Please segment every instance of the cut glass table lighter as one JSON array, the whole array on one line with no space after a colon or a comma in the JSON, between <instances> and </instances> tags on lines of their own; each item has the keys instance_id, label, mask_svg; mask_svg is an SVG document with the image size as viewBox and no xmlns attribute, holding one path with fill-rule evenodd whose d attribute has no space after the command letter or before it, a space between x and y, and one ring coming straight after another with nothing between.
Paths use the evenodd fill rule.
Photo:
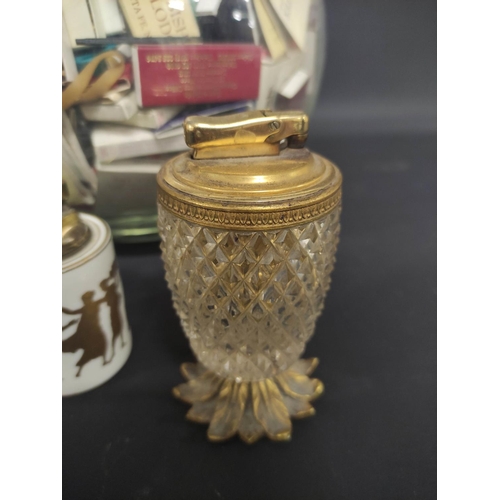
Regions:
<instances>
[{"instance_id":1,"label":"cut glass table lighter","mask_svg":"<svg viewBox=\"0 0 500 500\"><path fill-rule=\"evenodd\" d=\"M190 420L208 424L208 438L213 441L225 440L237 434L246 442L251 443L266 435L273 440L289 440L292 428L291 419L314 415L311 401L322 393L324 384L310 376L317 364L317 359L300 359L323 307L339 239L342 177L337 167L324 158L303 148L308 132L308 117L302 112L253 111L221 117L188 117L184 123L185 138L192 151L169 160L158 174L159 229L166 277L181 324L199 363L182 364L181 371L187 381L174 389L175 396L192 405L187 415Z\"/></svg>"}]
</instances>

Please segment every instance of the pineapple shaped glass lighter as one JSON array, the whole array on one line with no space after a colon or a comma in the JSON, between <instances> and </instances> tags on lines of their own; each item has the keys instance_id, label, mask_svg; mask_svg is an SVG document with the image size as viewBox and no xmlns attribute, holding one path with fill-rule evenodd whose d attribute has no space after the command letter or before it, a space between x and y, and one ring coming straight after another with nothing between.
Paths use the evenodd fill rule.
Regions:
<instances>
[{"instance_id":1,"label":"pineapple shaped glass lighter","mask_svg":"<svg viewBox=\"0 0 500 500\"><path fill-rule=\"evenodd\" d=\"M266 435L272 440L288 440L291 435L291 419L315 414L310 402L323 392L322 382L309 376L317 365L317 359L300 359L323 307L338 244L342 176L336 165L304 148L308 130L308 117L301 112L252 111L223 117L188 117L184 123L186 143L193 149L170 160L158 174L159 229L167 280L183 329L199 362L182 364L181 371L187 381L174 389L175 396L192 405L186 417L196 422L208 424L209 440L220 441L238 434L245 441L251 443Z\"/></svg>"}]
</instances>

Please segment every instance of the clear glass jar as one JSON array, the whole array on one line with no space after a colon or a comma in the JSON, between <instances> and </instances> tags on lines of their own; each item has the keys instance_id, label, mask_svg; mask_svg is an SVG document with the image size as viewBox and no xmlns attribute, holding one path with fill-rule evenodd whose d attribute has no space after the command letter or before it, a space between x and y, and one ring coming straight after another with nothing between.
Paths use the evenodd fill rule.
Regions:
<instances>
[{"instance_id":1,"label":"clear glass jar","mask_svg":"<svg viewBox=\"0 0 500 500\"><path fill-rule=\"evenodd\" d=\"M127 241L157 240L156 175L162 165L172 156L187 149L182 132L182 119L191 114L219 115L251 109L303 109L309 114L315 105L323 70L325 45L325 16L323 0L178 0L174 2L142 0L91 1L63 0L63 173L70 190L70 202L107 220L116 239Z\"/></svg>"}]
</instances>

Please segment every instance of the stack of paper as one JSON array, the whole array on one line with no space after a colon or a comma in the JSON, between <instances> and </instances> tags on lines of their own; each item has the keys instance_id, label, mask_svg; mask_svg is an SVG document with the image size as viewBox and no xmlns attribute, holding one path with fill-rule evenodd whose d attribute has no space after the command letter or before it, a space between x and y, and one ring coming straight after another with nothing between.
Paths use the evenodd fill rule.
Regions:
<instances>
[{"instance_id":1,"label":"stack of paper","mask_svg":"<svg viewBox=\"0 0 500 500\"><path fill-rule=\"evenodd\" d=\"M108 50L118 50L124 54L126 61L122 78L100 99L75 106L88 124L88 138L93 154L84 155L79 139L67 115L63 113L63 168L75 203L90 203L97 193L99 206L114 206L118 212L130 205L144 203L145 195L154 198L155 176L162 164L173 154L186 150L182 125L185 117L193 114L210 115L239 112L250 109L303 108L319 83L315 77L317 46L317 24L321 17L321 0L184 0L168 1L134 0L63 0L62 45L63 84L67 86L78 78L79 72L95 57ZM237 90L219 97L240 101L216 103L210 88L223 88L214 84L218 70L224 70L224 83ZM178 76L178 80L165 78L156 85L149 76L142 83L137 68L140 64L158 73L166 68ZM145 82L154 97L169 93L169 100L145 101L139 96ZM255 70L244 70L245 50L253 51ZM249 80L249 71L255 80L252 95L237 94ZM198 45L210 51L206 59L195 52ZM133 64L133 55L143 48L144 58ZM93 77L98 78L107 69L103 63ZM218 60L235 62L218 69ZM195 39L196 44L181 41L178 37ZM156 39L150 44L144 42L148 38L162 38L160 45Z\"/></svg>"}]
</instances>

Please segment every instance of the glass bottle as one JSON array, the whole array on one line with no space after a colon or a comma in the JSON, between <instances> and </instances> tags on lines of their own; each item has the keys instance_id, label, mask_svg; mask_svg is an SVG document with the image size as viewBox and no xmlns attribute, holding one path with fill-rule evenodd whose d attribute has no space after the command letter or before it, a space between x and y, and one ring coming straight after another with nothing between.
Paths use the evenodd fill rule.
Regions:
<instances>
[{"instance_id":1,"label":"glass bottle","mask_svg":"<svg viewBox=\"0 0 500 500\"><path fill-rule=\"evenodd\" d=\"M217 115L250 109L302 109L309 113L314 107L323 71L325 47L325 17L323 0L294 0L293 4L279 0L178 0L174 2L141 0L114 0L107 2L63 2L63 107L65 111L63 133L63 167L70 186L72 204L103 218L110 224L115 241L136 242L158 239L155 197L155 176L169 157L187 149L182 139L182 121L189 114ZM244 56L256 60L254 65L237 64L234 69L228 57L233 49L245 52ZM171 24L183 28L179 34L167 29ZM150 62L159 58L162 63L155 66ZM148 64L155 67L153 71L145 70ZM222 90L221 81L229 90Z\"/></svg>"}]
</instances>

